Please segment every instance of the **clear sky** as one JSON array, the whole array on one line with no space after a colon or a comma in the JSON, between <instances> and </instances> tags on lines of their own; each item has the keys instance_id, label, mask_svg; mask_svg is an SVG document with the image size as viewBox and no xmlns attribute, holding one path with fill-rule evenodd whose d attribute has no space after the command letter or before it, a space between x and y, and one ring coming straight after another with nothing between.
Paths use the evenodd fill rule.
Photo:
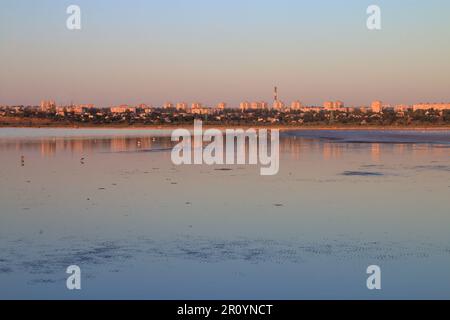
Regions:
<instances>
[{"instance_id":1,"label":"clear sky","mask_svg":"<svg viewBox=\"0 0 450 320\"><path fill-rule=\"evenodd\" d=\"M102 107L125 103L145 103L158 105L166 101L199 101L211 105L223 100L233 105L243 100L271 100L273 86L278 85L281 99L287 103L297 98L307 104L321 105L324 100L339 99L350 105L368 104L376 98L389 103L437 102L450 101L450 0L316 0L312 1L290 0L92 0L0 0L0 104L38 104L41 99L53 99L60 103L94 103ZM80 5L82 12L82 31L69 31L66 27L66 7L71 4ZM382 31L369 31L366 27L366 10L369 4L378 4L382 10Z\"/></svg>"}]
</instances>

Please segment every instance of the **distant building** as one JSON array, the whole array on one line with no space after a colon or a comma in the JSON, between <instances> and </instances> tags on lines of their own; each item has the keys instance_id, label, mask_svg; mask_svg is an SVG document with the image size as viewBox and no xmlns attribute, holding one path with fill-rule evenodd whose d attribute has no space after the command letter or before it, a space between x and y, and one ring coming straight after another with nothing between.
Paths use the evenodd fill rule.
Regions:
<instances>
[{"instance_id":1,"label":"distant building","mask_svg":"<svg viewBox=\"0 0 450 320\"><path fill-rule=\"evenodd\" d=\"M225 102L221 102L217 104L217 109L222 110L224 110L226 108L227 104Z\"/></svg>"},{"instance_id":2,"label":"distant building","mask_svg":"<svg viewBox=\"0 0 450 320\"><path fill-rule=\"evenodd\" d=\"M139 111L147 114L152 112L153 111L153 107L146 104L140 104L138 107Z\"/></svg>"},{"instance_id":3,"label":"distant building","mask_svg":"<svg viewBox=\"0 0 450 320\"><path fill-rule=\"evenodd\" d=\"M203 106L202 103L196 102L191 104L191 113L194 114L198 114L202 115L209 114L211 113L211 109Z\"/></svg>"},{"instance_id":4,"label":"distant building","mask_svg":"<svg viewBox=\"0 0 450 320\"><path fill-rule=\"evenodd\" d=\"M320 112L324 110L324 108L323 107L311 106L305 106L300 109L303 112Z\"/></svg>"},{"instance_id":5,"label":"distant building","mask_svg":"<svg viewBox=\"0 0 450 320\"><path fill-rule=\"evenodd\" d=\"M110 109L111 113L118 114L120 114L128 112L132 113L136 113L136 107L131 107L127 105L120 105L122 106L111 107Z\"/></svg>"},{"instance_id":6,"label":"distant building","mask_svg":"<svg viewBox=\"0 0 450 320\"><path fill-rule=\"evenodd\" d=\"M188 109L188 104L184 102L180 102L176 104L176 110L181 111L187 111Z\"/></svg>"},{"instance_id":7,"label":"distant building","mask_svg":"<svg viewBox=\"0 0 450 320\"><path fill-rule=\"evenodd\" d=\"M268 109L268 105L267 102L261 101L257 101L251 102L245 101L240 104L240 108L242 111L249 110L266 110Z\"/></svg>"},{"instance_id":8,"label":"distant building","mask_svg":"<svg viewBox=\"0 0 450 320\"><path fill-rule=\"evenodd\" d=\"M344 107L344 103L341 101L326 101L325 103L324 101L323 108L326 110L332 110L345 111Z\"/></svg>"},{"instance_id":9,"label":"distant building","mask_svg":"<svg viewBox=\"0 0 450 320\"><path fill-rule=\"evenodd\" d=\"M59 115L63 115L66 113L82 114L88 112L96 107L95 106L94 104L78 104L80 105L60 106L56 107L55 112Z\"/></svg>"},{"instance_id":10,"label":"distant building","mask_svg":"<svg viewBox=\"0 0 450 320\"><path fill-rule=\"evenodd\" d=\"M268 104L266 102L260 101L250 102L250 109L255 110L263 110L268 109Z\"/></svg>"},{"instance_id":11,"label":"distant building","mask_svg":"<svg viewBox=\"0 0 450 320\"><path fill-rule=\"evenodd\" d=\"M323 108L327 110L328 110L333 108L333 102L329 101L327 101L323 103Z\"/></svg>"},{"instance_id":12,"label":"distant building","mask_svg":"<svg viewBox=\"0 0 450 320\"><path fill-rule=\"evenodd\" d=\"M212 110L211 109L206 107L204 107L200 108L192 109L191 112L193 114L203 115L207 115L212 113Z\"/></svg>"},{"instance_id":13,"label":"distant building","mask_svg":"<svg viewBox=\"0 0 450 320\"><path fill-rule=\"evenodd\" d=\"M371 111L375 113L379 113L382 112L383 108L383 103L380 101L373 101L371 104Z\"/></svg>"},{"instance_id":14,"label":"distant building","mask_svg":"<svg viewBox=\"0 0 450 320\"><path fill-rule=\"evenodd\" d=\"M240 107L241 111L250 110L251 108L251 103L247 101L242 102L240 103Z\"/></svg>"},{"instance_id":15,"label":"distant building","mask_svg":"<svg viewBox=\"0 0 450 320\"><path fill-rule=\"evenodd\" d=\"M201 108L193 109L191 111L192 114L204 115L207 115L211 113L211 109L209 108L203 107L205 108Z\"/></svg>"},{"instance_id":16,"label":"distant building","mask_svg":"<svg viewBox=\"0 0 450 320\"><path fill-rule=\"evenodd\" d=\"M446 110L450 110L450 103L421 103L413 105L413 109L414 111L419 110L430 110L432 109L440 111Z\"/></svg>"},{"instance_id":17,"label":"distant building","mask_svg":"<svg viewBox=\"0 0 450 320\"><path fill-rule=\"evenodd\" d=\"M191 109L199 109L203 108L203 107L202 103L198 102L195 102L191 104Z\"/></svg>"},{"instance_id":18,"label":"distant building","mask_svg":"<svg viewBox=\"0 0 450 320\"><path fill-rule=\"evenodd\" d=\"M65 116L66 111L66 107L62 106L58 106L55 111L56 115L63 116Z\"/></svg>"},{"instance_id":19,"label":"distant building","mask_svg":"<svg viewBox=\"0 0 450 320\"><path fill-rule=\"evenodd\" d=\"M221 102L216 105L216 106L212 108L208 108L209 114L213 114L217 115L223 113L227 105L225 102ZM220 117L219 118L220 120Z\"/></svg>"},{"instance_id":20,"label":"distant building","mask_svg":"<svg viewBox=\"0 0 450 320\"><path fill-rule=\"evenodd\" d=\"M399 112L405 112L411 109L412 109L412 107L408 105L399 104L401 105L397 105L394 107L394 111Z\"/></svg>"},{"instance_id":21,"label":"distant building","mask_svg":"<svg viewBox=\"0 0 450 320\"><path fill-rule=\"evenodd\" d=\"M299 111L303 109L304 107L302 103L303 102L301 102L297 100L291 103L291 108L289 108L293 111Z\"/></svg>"},{"instance_id":22,"label":"distant building","mask_svg":"<svg viewBox=\"0 0 450 320\"><path fill-rule=\"evenodd\" d=\"M56 105L55 101L51 100L42 100L40 104L40 111L45 112L55 111L56 109Z\"/></svg>"},{"instance_id":23,"label":"distant building","mask_svg":"<svg viewBox=\"0 0 450 320\"><path fill-rule=\"evenodd\" d=\"M275 100L277 101L274 101L273 105L273 109L280 111L284 110L285 106L284 102L279 100Z\"/></svg>"},{"instance_id":24,"label":"distant building","mask_svg":"<svg viewBox=\"0 0 450 320\"><path fill-rule=\"evenodd\" d=\"M258 101L256 102L252 102L251 104L251 108L257 110L267 110L268 108L268 103L263 101Z\"/></svg>"},{"instance_id":25,"label":"distant building","mask_svg":"<svg viewBox=\"0 0 450 320\"><path fill-rule=\"evenodd\" d=\"M81 105L77 105L72 108L72 112L76 114L82 114L88 111L90 109L87 107L85 107Z\"/></svg>"},{"instance_id":26,"label":"distant building","mask_svg":"<svg viewBox=\"0 0 450 320\"><path fill-rule=\"evenodd\" d=\"M82 114L87 112L95 108L95 105L93 104L79 104L74 106L73 111L76 114Z\"/></svg>"},{"instance_id":27,"label":"distant building","mask_svg":"<svg viewBox=\"0 0 450 320\"><path fill-rule=\"evenodd\" d=\"M369 110L370 109L366 106L362 106L358 108L361 113L367 113Z\"/></svg>"},{"instance_id":28,"label":"distant building","mask_svg":"<svg viewBox=\"0 0 450 320\"><path fill-rule=\"evenodd\" d=\"M169 102L165 102L163 106L164 109L172 109L174 107L173 103Z\"/></svg>"}]
</instances>

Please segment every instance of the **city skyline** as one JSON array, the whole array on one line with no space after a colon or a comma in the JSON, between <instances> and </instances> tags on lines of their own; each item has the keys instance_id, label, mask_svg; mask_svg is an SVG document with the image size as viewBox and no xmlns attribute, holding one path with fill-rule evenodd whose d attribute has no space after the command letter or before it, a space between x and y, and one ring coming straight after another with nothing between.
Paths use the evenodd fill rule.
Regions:
<instances>
[{"instance_id":1,"label":"city skyline","mask_svg":"<svg viewBox=\"0 0 450 320\"><path fill-rule=\"evenodd\" d=\"M348 1L345 6L325 0L312 3L304 1L230 1L219 3L197 0L187 3L176 1L166 3L136 0L132 2L112 1L76 1L82 12L82 30L69 32L65 26L67 15L65 11L70 1L12 1L6 0L0 13L1 72L0 77L0 105L31 105L46 97L66 106L74 101L106 107L114 105L149 103L162 106L166 101L201 101L210 106L226 100L231 107L243 101L271 101L273 84L278 84L283 102L300 100L307 105L321 105L325 101L344 101L349 105L367 105L373 100L389 101L392 105L450 101L450 46L447 40L450 35L450 23L446 17L450 4L445 1L376 1L382 11L382 30L372 32L366 28L366 9L373 1Z\"/></svg>"},{"instance_id":2,"label":"city skyline","mask_svg":"<svg viewBox=\"0 0 450 320\"><path fill-rule=\"evenodd\" d=\"M0 104L0 107L12 107L16 106L31 107L39 107L43 110L47 110L58 107L77 107L89 109L97 108L102 109L154 108L184 110L193 109L234 109L249 110L264 109L268 110L273 109L283 110L284 109L299 110L303 108L311 108L329 110L334 110L360 108L364 108L371 109L378 112L388 108L399 109L420 109L425 110L434 108L444 110L450 110L450 102L442 101L419 101L409 104L399 103L401 104L392 104L386 101L376 100L360 105L349 105L340 100L329 100L316 105L304 104L301 100L297 99L290 101L286 101L279 97L278 92L278 87L274 86L273 99L272 104L262 100L242 100L236 105L231 105L225 101L220 101L210 105L197 100L189 102L187 101L171 101L165 100L165 102L160 104L155 104L146 102L142 102L135 104L124 103L120 104L114 104L107 106L99 106L93 103L81 103L72 101L68 104L60 103L52 99L44 99L37 103L33 103L28 105L12 104Z\"/></svg>"}]
</instances>

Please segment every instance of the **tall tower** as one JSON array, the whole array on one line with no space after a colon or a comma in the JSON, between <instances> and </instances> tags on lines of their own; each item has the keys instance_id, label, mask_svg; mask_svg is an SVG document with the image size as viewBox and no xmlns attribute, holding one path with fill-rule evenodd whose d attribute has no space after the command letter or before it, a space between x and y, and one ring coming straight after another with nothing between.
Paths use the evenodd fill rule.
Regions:
<instances>
[{"instance_id":1,"label":"tall tower","mask_svg":"<svg viewBox=\"0 0 450 320\"><path fill-rule=\"evenodd\" d=\"M277 101L278 103L278 90L276 85L274 88L274 105Z\"/></svg>"}]
</instances>

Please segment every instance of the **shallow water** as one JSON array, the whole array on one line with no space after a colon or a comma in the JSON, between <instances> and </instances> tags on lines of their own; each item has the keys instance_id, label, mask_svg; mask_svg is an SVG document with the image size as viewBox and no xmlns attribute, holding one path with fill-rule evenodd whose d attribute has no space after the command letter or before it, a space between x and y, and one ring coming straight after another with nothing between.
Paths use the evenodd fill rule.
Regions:
<instances>
[{"instance_id":1,"label":"shallow water","mask_svg":"<svg viewBox=\"0 0 450 320\"><path fill-rule=\"evenodd\" d=\"M110 298L157 299L301 299L394 298L411 299L450 299L450 131L422 132L396 131L290 131L280 134L280 173L275 176L259 176L259 166L174 166L170 158L171 143L169 130L0 129L0 180L0 299L18 298L105 299ZM66 267L75 264L82 268L82 290L76 292L65 289ZM366 268L374 263L382 267L382 290L374 292L366 288Z\"/></svg>"}]
</instances>

